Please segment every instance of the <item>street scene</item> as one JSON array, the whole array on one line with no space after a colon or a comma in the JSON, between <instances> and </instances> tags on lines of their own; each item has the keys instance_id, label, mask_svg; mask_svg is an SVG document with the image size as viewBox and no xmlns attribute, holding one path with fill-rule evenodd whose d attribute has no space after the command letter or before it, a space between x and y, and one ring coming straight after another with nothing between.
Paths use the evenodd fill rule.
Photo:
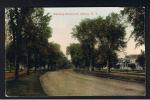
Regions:
<instances>
[{"instance_id":1,"label":"street scene","mask_svg":"<svg viewBox=\"0 0 150 100\"><path fill-rule=\"evenodd\" d=\"M5 78L6 82L5 95L9 97L14 96L146 96L145 87L145 69L146 71L145 58L144 23L145 9L144 7L74 7L70 8L65 7L61 8L58 7L54 8L49 7L37 8L28 8L25 7L21 8L5 8L5 45L6 55Z\"/></svg>"}]
</instances>

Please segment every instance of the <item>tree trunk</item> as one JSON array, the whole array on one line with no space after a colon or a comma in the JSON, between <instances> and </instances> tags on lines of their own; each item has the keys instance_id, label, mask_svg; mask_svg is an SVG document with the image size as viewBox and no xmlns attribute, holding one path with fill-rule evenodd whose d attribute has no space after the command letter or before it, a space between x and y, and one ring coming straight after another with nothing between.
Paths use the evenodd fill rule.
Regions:
<instances>
[{"instance_id":1,"label":"tree trunk","mask_svg":"<svg viewBox=\"0 0 150 100\"><path fill-rule=\"evenodd\" d=\"M30 71L29 73L29 67L28 65L26 74L29 75Z\"/></svg>"},{"instance_id":2,"label":"tree trunk","mask_svg":"<svg viewBox=\"0 0 150 100\"><path fill-rule=\"evenodd\" d=\"M92 71L94 71L94 66L92 66Z\"/></svg>"},{"instance_id":3,"label":"tree trunk","mask_svg":"<svg viewBox=\"0 0 150 100\"><path fill-rule=\"evenodd\" d=\"M90 59L90 65L89 70L90 72L93 71L93 67L91 63L92 63Z\"/></svg>"},{"instance_id":4,"label":"tree trunk","mask_svg":"<svg viewBox=\"0 0 150 100\"><path fill-rule=\"evenodd\" d=\"M52 68L52 65L49 65L49 69L51 72Z\"/></svg>"},{"instance_id":5,"label":"tree trunk","mask_svg":"<svg viewBox=\"0 0 150 100\"><path fill-rule=\"evenodd\" d=\"M18 80L19 78L19 64L16 64L15 69L15 80Z\"/></svg>"},{"instance_id":6,"label":"tree trunk","mask_svg":"<svg viewBox=\"0 0 150 100\"><path fill-rule=\"evenodd\" d=\"M108 65L108 73L112 72L111 71L111 69Z\"/></svg>"},{"instance_id":7,"label":"tree trunk","mask_svg":"<svg viewBox=\"0 0 150 100\"><path fill-rule=\"evenodd\" d=\"M30 54L28 50L27 52L27 69L26 74L29 75L29 65L30 67L29 63L29 60Z\"/></svg>"},{"instance_id":8,"label":"tree trunk","mask_svg":"<svg viewBox=\"0 0 150 100\"><path fill-rule=\"evenodd\" d=\"M37 71L37 67L36 65L34 71Z\"/></svg>"},{"instance_id":9,"label":"tree trunk","mask_svg":"<svg viewBox=\"0 0 150 100\"><path fill-rule=\"evenodd\" d=\"M48 72L50 70L49 65L49 63L47 68Z\"/></svg>"},{"instance_id":10,"label":"tree trunk","mask_svg":"<svg viewBox=\"0 0 150 100\"><path fill-rule=\"evenodd\" d=\"M94 63L94 55L92 54L91 64L92 66L92 70L93 72L95 68Z\"/></svg>"},{"instance_id":11,"label":"tree trunk","mask_svg":"<svg viewBox=\"0 0 150 100\"><path fill-rule=\"evenodd\" d=\"M18 62L18 57L19 56L15 55L15 80L18 80L19 78L19 62L18 64L19 60ZM16 55L16 52L15 53Z\"/></svg>"},{"instance_id":12,"label":"tree trunk","mask_svg":"<svg viewBox=\"0 0 150 100\"><path fill-rule=\"evenodd\" d=\"M21 51L21 45L22 41L21 43L22 35L21 37L22 25L22 17L19 15L18 8L15 8L14 10L14 14L11 13L9 17L10 17L10 23L13 27L12 28L13 38L15 50L14 54L15 56L15 80L18 80L19 78L19 61L20 63L18 56L19 58L19 54L21 53L20 49ZM14 18L16 20L14 23ZM15 17L16 18L13 17L14 15ZM17 27L17 31L16 29Z\"/></svg>"},{"instance_id":13,"label":"tree trunk","mask_svg":"<svg viewBox=\"0 0 150 100\"><path fill-rule=\"evenodd\" d=\"M110 73L111 72L109 64L109 60L107 60L107 72Z\"/></svg>"},{"instance_id":14,"label":"tree trunk","mask_svg":"<svg viewBox=\"0 0 150 100\"><path fill-rule=\"evenodd\" d=\"M21 42L22 37L21 34L22 28L21 30L22 26L22 21L21 23L22 19L19 15L18 10L17 12L17 7L15 10L16 16L16 21L18 30L17 28L14 40L15 42L16 44L15 45L16 49L15 47L16 51L15 54L17 55L16 58L16 69L15 76L15 80L19 79L19 68L20 58L19 57L21 53L21 48L22 40ZM15 40L16 40L17 41L15 41Z\"/></svg>"},{"instance_id":15,"label":"tree trunk","mask_svg":"<svg viewBox=\"0 0 150 100\"><path fill-rule=\"evenodd\" d=\"M76 69L79 70L79 66L77 64Z\"/></svg>"},{"instance_id":16,"label":"tree trunk","mask_svg":"<svg viewBox=\"0 0 150 100\"><path fill-rule=\"evenodd\" d=\"M77 65L75 65L75 69L78 70Z\"/></svg>"},{"instance_id":17,"label":"tree trunk","mask_svg":"<svg viewBox=\"0 0 150 100\"><path fill-rule=\"evenodd\" d=\"M91 73L91 66L89 66L89 70Z\"/></svg>"},{"instance_id":18,"label":"tree trunk","mask_svg":"<svg viewBox=\"0 0 150 100\"><path fill-rule=\"evenodd\" d=\"M11 72L11 65L9 65L9 72Z\"/></svg>"},{"instance_id":19,"label":"tree trunk","mask_svg":"<svg viewBox=\"0 0 150 100\"><path fill-rule=\"evenodd\" d=\"M43 65L43 71L45 71L45 65Z\"/></svg>"}]
</instances>

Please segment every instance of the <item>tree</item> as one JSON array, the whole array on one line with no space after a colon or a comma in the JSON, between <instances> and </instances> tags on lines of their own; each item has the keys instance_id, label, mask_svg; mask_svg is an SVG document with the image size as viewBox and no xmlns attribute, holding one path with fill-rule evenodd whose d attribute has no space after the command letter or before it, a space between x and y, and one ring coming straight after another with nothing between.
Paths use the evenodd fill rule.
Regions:
<instances>
[{"instance_id":1,"label":"tree","mask_svg":"<svg viewBox=\"0 0 150 100\"><path fill-rule=\"evenodd\" d=\"M89 19L84 19L86 20L82 20L78 26L77 24L73 30L72 35L76 38L78 39L81 44L81 49L83 50L83 54L85 61L85 66L89 67L89 70L91 70L91 67L93 71L94 69L94 65L93 67L94 63L94 60L93 62L94 56L94 48L96 41L95 37L93 33L93 32L95 28L93 25L93 23L94 25L93 20Z\"/></svg>"},{"instance_id":2,"label":"tree","mask_svg":"<svg viewBox=\"0 0 150 100\"><path fill-rule=\"evenodd\" d=\"M125 47L126 46L126 42L124 41L125 33L126 35L125 30L125 26L121 23L120 16L117 14L113 13L109 15L104 19L101 17L100 17L96 19L95 20L95 36L97 41L98 47L99 49L97 50L100 50L99 54L100 58L106 59L105 60L106 62L104 63L108 63L106 65L108 68L108 72L110 72L110 69L112 65L112 62L114 62L113 65L114 66L117 60L116 50L117 51L121 50L120 49Z\"/></svg>"},{"instance_id":3,"label":"tree","mask_svg":"<svg viewBox=\"0 0 150 100\"><path fill-rule=\"evenodd\" d=\"M73 66L69 60L68 61L67 57L64 56L64 53L62 57L61 55L57 61L57 63L56 68L59 69L64 69L71 68Z\"/></svg>"},{"instance_id":4,"label":"tree","mask_svg":"<svg viewBox=\"0 0 150 100\"><path fill-rule=\"evenodd\" d=\"M107 58L106 54L107 56L106 52L104 52L106 49L104 45L100 45L102 46L95 48L95 54L94 61L94 65L95 67L100 69L105 67L107 64Z\"/></svg>"},{"instance_id":5,"label":"tree","mask_svg":"<svg viewBox=\"0 0 150 100\"><path fill-rule=\"evenodd\" d=\"M116 65L118 61L118 58L116 52L107 48L107 46L103 45L101 45L97 50L97 52L95 58L95 63L99 65L100 66L96 66L101 68L105 67L108 67L108 72L110 72L110 68L113 68L111 67L116 68Z\"/></svg>"},{"instance_id":6,"label":"tree","mask_svg":"<svg viewBox=\"0 0 150 100\"><path fill-rule=\"evenodd\" d=\"M82 53L81 45L77 43L72 43L74 44L69 44L71 45L67 47L67 55L70 55L71 56L71 60L74 65L75 65L76 69L78 69L83 66L84 66L83 51Z\"/></svg>"},{"instance_id":7,"label":"tree","mask_svg":"<svg viewBox=\"0 0 150 100\"><path fill-rule=\"evenodd\" d=\"M136 58L136 62L143 68L144 71L145 69L145 54L142 50L141 55L139 55L137 59Z\"/></svg>"},{"instance_id":8,"label":"tree","mask_svg":"<svg viewBox=\"0 0 150 100\"><path fill-rule=\"evenodd\" d=\"M24 42L26 49L25 47L26 56L28 64L27 65L27 73L29 73L29 69L34 66L36 71L37 64L39 66L41 66L46 67L44 66L48 63L47 52L48 39L51 35L51 28L48 26L51 18L51 16L47 15L49 14L44 15L44 9L42 8L34 8L32 13L28 18L26 22L27 22L25 26L25 31L24 38L25 44ZM40 64L36 63L39 61L40 61Z\"/></svg>"},{"instance_id":9,"label":"tree","mask_svg":"<svg viewBox=\"0 0 150 100\"><path fill-rule=\"evenodd\" d=\"M9 24L10 33L12 33L13 39L13 45L15 49L14 53L15 65L15 69L16 67L15 72L15 80L19 79L19 71L18 73L19 69L19 64L21 55L22 47L21 49L22 45L22 32L23 26L25 19L26 13L27 15L28 9L27 12L24 12L25 9L15 8L10 8L9 10L8 8L8 12L7 14L9 19L7 20L9 20L8 24Z\"/></svg>"},{"instance_id":10,"label":"tree","mask_svg":"<svg viewBox=\"0 0 150 100\"><path fill-rule=\"evenodd\" d=\"M57 62L59 57L61 56L60 45L55 43L49 43L48 48L48 68L49 70L53 70L56 65Z\"/></svg>"},{"instance_id":11,"label":"tree","mask_svg":"<svg viewBox=\"0 0 150 100\"><path fill-rule=\"evenodd\" d=\"M47 57L46 46L48 43L48 39L51 35L51 28L48 26L51 16L47 15L49 14L44 15L44 9L42 8L10 8L8 9L7 10L7 14L9 22L8 24L10 30L9 30L13 37L13 41L12 42L15 49L14 53L15 65L16 70L15 73L15 79L17 79L19 78L19 74L18 72L19 68L19 64L23 63L23 64L27 66L27 73L29 73L29 68L35 66L35 62L36 64L42 56L44 60L42 60L42 65L45 65L47 62ZM40 54L37 54L38 53Z\"/></svg>"},{"instance_id":12,"label":"tree","mask_svg":"<svg viewBox=\"0 0 150 100\"><path fill-rule=\"evenodd\" d=\"M68 59L67 59L63 53L60 49L60 45L56 43L50 42L48 45L47 51L48 49L47 53L48 51L48 70L54 70L59 69L70 68L72 66Z\"/></svg>"},{"instance_id":13,"label":"tree","mask_svg":"<svg viewBox=\"0 0 150 100\"><path fill-rule=\"evenodd\" d=\"M12 65L14 68L15 64L15 59L14 58L15 54L14 56L15 49L12 42L8 44L6 48L6 56L7 60L6 67L8 67L8 65L11 72L12 67L11 69Z\"/></svg>"},{"instance_id":14,"label":"tree","mask_svg":"<svg viewBox=\"0 0 150 100\"><path fill-rule=\"evenodd\" d=\"M125 27L123 23L121 23L120 15L113 13L109 15L105 18L99 17L95 19L86 19L81 21L79 25L75 26L72 33L73 36L78 39L81 45L81 49L82 49L85 61L87 66L90 67L94 68L94 65L98 65L95 63L96 59L95 49L96 51L96 49L102 51L104 52L99 52L99 56L101 57L97 57L97 59L105 59L105 62L101 60L101 63L106 64L108 68L108 72L110 72L110 68L112 65L112 61L117 61L117 58L116 51L118 51L126 46L126 42L124 41L125 35ZM99 49L96 48L96 46L99 48ZM100 63L100 60L99 61Z\"/></svg>"},{"instance_id":15,"label":"tree","mask_svg":"<svg viewBox=\"0 0 150 100\"><path fill-rule=\"evenodd\" d=\"M131 22L131 24L134 28L134 29L131 35L133 35L135 39L136 42L137 40L137 44L136 45L138 46L144 44L144 17L145 11L144 7L125 7L124 10L121 11L121 13L122 15L127 17L127 20L130 24Z\"/></svg>"}]
</instances>

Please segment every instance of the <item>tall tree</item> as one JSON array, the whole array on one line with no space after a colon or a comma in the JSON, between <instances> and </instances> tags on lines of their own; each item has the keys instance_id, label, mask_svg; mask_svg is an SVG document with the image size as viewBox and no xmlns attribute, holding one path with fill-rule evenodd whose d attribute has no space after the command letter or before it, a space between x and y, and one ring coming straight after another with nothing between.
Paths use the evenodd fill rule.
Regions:
<instances>
[{"instance_id":1,"label":"tall tree","mask_svg":"<svg viewBox=\"0 0 150 100\"><path fill-rule=\"evenodd\" d=\"M76 69L80 69L79 68L84 66L84 62L85 62L83 57L83 53L81 47L81 45L77 43L78 44L72 43L74 44L69 44L71 45L67 47L67 55L70 55L71 56L71 60L74 65L75 65Z\"/></svg>"},{"instance_id":2,"label":"tall tree","mask_svg":"<svg viewBox=\"0 0 150 100\"><path fill-rule=\"evenodd\" d=\"M13 39L13 43L15 50L14 54L15 64L15 69L16 67L15 72L15 79L16 81L19 77L19 71L18 73L19 69L19 64L21 55L22 47L22 32L23 26L25 19L26 12L25 14L24 9L18 8L10 8L9 10L8 8L8 13L7 13L9 20L9 25L10 33L12 33Z\"/></svg>"},{"instance_id":3,"label":"tall tree","mask_svg":"<svg viewBox=\"0 0 150 100\"><path fill-rule=\"evenodd\" d=\"M48 70L52 70L61 69L68 68L72 66L68 59L67 58L60 49L60 45L56 43L50 42L48 46Z\"/></svg>"},{"instance_id":4,"label":"tall tree","mask_svg":"<svg viewBox=\"0 0 150 100\"><path fill-rule=\"evenodd\" d=\"M131 35L133 35L135 39L136 42L137 40L137 44L136 45L138 46L144 44L144 20L145 8L143 7L125 7L124 10L121 11L121 14L126 17L128 22L132 24L131 25L135 28L134 29Z\"/></svg>"},{"instance_id":5,"label":"tall tree","mask_svg":"<svg viewBox=\"0 0 150 100\"><path fill-rule=\"evenodd\" d=\"M94 65L93 61L94 62L93 60L94 56L94 48L96 41L95 37L93 33L94 28L93 23L94 25L93 20L89 19L84 19L86 20L82 20L78 26L77 24L73 30L72 35L76 38L78 39L81 44L81 48L84 52L83 53L86 64L85 62L86 65L85 66L89 67L89 70L93 69L92 70L94 69L93 63Z\"/></svg>"},{"instance_id":6,"label":"tall tree","mask_svg":"<svg viewBox=\"0 0 150 100\"><path fill-rule=\"evenodd\" d=\"M118 14L113 13L109 15L108 15L104 21L103 24L103 30L101 29L100 33L99 31L100 36L98 38L100 42L100 45L104 45L106 48L105 52L106 52L107 63L108 71L109 72L110 72L111 64L112 63L114 63L111 61L114 61L113 58L116 58L116 51L120 50L120 48L124 48L126 46L126 42L124 41L125 35L126 34L125 31L125 26L121 22L120 18Z\"/></svg>"},{"instance_id":7,"label":"tall tree","mask_svg":"<svg viewBox=\"0 0 150 100\"><path fill-rule=\"evenodd\" d=\"M48 60L47 55L47 48L46 48L48 44L48 39L51 35L51 28L48 26L50 21L51 16L47 15L49 14L44 15L44 9L42 8L34 8L32 13L31 14L28 18L26 22L24 31L25 31L24 39L26 50L25 48L26 52L25 50L26 57L28 61L26 62L28 62L27 67L27 73L29 73L29 69L34 66L35 67L36 67L35 62L39 62L35 60L41 59L41 64L38 66L43 66L43 68L46 64Z\"/></svg>"},{"instance_id":8,"label":"tall tree","mask_svg":"<svg viewBox=\"0 0 150 100\"><path fill-rule=\"evenodd\" d=\"M60 45L55 43L51 43L53 42L49 43L48 48L48 69L50 70L54 70L56 66L56 64L58 60L62 55L60 49Z\"/></svg>"},{"instance_id":9,"label":"tall tree","mask_svg":"<svg viewBox=\"0 0 150 100\"><path fill-rule=\"evenodd\" d=\"M48 43L48 39L51 35L51 28L48 26L51 16L47 15L49 14L44 15L44 9L42 8L9 8L7 13L9 22L8 25L9 25L10 33L11 33L13 37L13 41L12 42L15 49L14 55L15 63L15 69L16 67L15 75L15 79L17 79L19 78L19 74L18 72L19 68L19 64L22 63L27 65L27 73L29 72L29 68L34 66L37 61L37 58L39 58L43 57L43 59L47 57L46 46ZM43 63L45 64L47 59L45 59ZM38 54L36 53L40 53L40 55ZM35 52L36 51L38 52ZM24 59L25 58L27 59Z\"/></svg>"},{"instance_id":10,"label":"tall tree","mask_svg":"<svg viewBox=\"0 0 150 100\"><path fill-rule=\"evenodd\" d=\"M74 37L76 37L79 41L81 43L82 51L83 49L83 54L85 58L84 58L88 67L92 66L90 65L94 66L94 56L98 56L97 55L95 55L95 51L97 45L98 48L102 48L103 52L99 55L101 56L102 54L107 63L108 71L109 73L112 61L117 61L112 59L116 59L116 51L120 50L120 48L124 48L126 45L126 41L125 43L124 39L126 33L125 32L125 27L122 22L121 24L120 16L117 14L113 13L109 15L105 18L99 17L95 19L86 19L80 22L80 24L74 28L72 33ZM99 58L101 58L100 56ZM92 68L94 68L93 66Z\"/></svg>"}]
</instances>

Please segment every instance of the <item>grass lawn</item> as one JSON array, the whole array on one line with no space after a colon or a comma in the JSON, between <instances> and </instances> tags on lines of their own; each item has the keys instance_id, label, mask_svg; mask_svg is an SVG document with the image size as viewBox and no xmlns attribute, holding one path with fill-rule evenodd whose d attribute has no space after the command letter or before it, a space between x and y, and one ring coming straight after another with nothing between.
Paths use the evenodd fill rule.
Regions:
<instances>
[{"instance_id":1,"label":"grass lawn","mask_svg":"<svg viewBox=\"0 0 150 100\"><path fill-rule=\"evenodd\" d=\"M131 81L132 82L145 83L145 76L144 72L140 71L127 71L129 72L123 71L125 72L117 70L115 71L116 70L111 71L113 72L107 73L107 70L103 69L105 70L95 71L93 71L91 72L87 70L74 70L75 72L85 74L91 75L99 77L109 78L118 80Z\"/></svg>"},{"instance_id":2,"label":"grass lawn","mask_svg":"<svg viewBox=\"0 0 150 100\"><path fill-rule=\"evenodd\" d=\"M6 92L7 96L46 96L46 95L43 90L41 86L39 78L44 72L33 72L35 73L30 73L32 74L28 75L21 76L19 80L18 81L14 81L10 79L7 79L6 82Z\"/></svg>"}]
</instances>

